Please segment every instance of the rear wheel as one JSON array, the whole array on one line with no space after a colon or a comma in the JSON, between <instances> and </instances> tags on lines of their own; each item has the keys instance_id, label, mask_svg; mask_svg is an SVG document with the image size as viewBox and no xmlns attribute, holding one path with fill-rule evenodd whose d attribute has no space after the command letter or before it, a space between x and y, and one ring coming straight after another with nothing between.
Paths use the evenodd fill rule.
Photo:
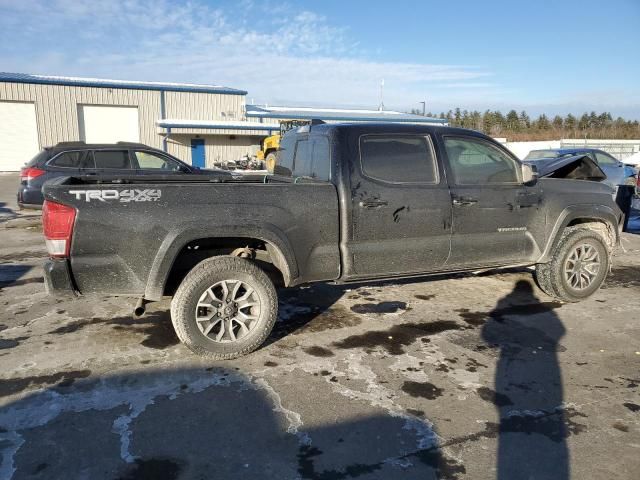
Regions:
<instances>
[{"instance_id":1,"label":"rear wheel","mask_svg":"<svg viewBox=\"0 0 640 480\"><path fill-rule=\"evenodd\" d=\"M610 265L610 255L605 240L599 232L586 228L567 228L564 233L553 253L550 263L536 265L536 280L543 291L548 294L566 302L576 302L587 298L596 292L605 280Z\"/></svg>"},{"instance_id":2,"label":"rear wheel","mask_svg":"<svg viewBox=\"0 0 640 480\"><path fill-rule=\"evenodd\" d=\"M273 173L275 168L277 158L275 152L270 152L267 156L265 160L266 165L266 169L271 173Z\"/></svg>"},{"instance_id":3,"label":"rear wheel","mask_svg":"<svg viewBox=\"0 0 640 480\"><path fill-rule=\"evenodd\" d=\"M180 340L195 353L217 359L230 359L249 353L259 347L269 335L277 318L277 295L273 284L265 273L252 262L236 257L221 256L205 260L196 266L185 278L179 287L172 301L171 314L173 325Z\"/></svg>"}]
</instances>

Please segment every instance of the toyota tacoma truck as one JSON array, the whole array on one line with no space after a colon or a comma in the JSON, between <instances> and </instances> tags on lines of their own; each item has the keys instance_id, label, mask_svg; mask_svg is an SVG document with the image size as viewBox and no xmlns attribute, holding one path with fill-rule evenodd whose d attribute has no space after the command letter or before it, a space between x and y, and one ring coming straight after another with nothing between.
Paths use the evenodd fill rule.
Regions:
<instances>
[{"instance_id":1,"label":"toyota tacoma truck","mask_svg":"<svg viewBox=\"0 0 640 480\"><path fill-rule=\"evenodd\" d=\"M225 360L253 351L267 339L278 316L277 288L317 282L348 283L520 266L535 266L535 277L543 292L569 303L587 298L601 286L609 270L611 250L618 244L622 213L613 200L602 170L588 156L565 160L558 169L541 175L491 138L474 131L437 125L361 124L315 124L290 131L281 140L274 174L242 177L71 177L55 179L44 185L43 229L50 257L44 266L47 289L53 294L101 294L137 297L137 313L144 313L144 303L172 295L171 318L178 337L194 352Z\"/></svg>"}]
</instances>

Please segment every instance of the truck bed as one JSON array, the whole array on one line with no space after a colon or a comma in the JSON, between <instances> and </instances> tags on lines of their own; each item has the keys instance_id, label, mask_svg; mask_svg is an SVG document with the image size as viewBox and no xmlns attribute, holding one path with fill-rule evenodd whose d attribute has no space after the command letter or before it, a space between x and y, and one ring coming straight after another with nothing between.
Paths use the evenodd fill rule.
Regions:
<instances>
[{"instance_id":1,"label":"truck bed","mask_svg":"<svg viewBox=\"0 0 640 480\"><path fill-rule=\"evenodd\" d=\"M324 182L291 183L262 175L217 178L173 175L169 176L93 177L69 177L46 184L43 189L46 199L75 207L77 211L70 254L70 267L77 290L83 294L92 293L141 296L152 299L161 297L175 258L186 249L210 248L206 238L256 238L274 247L291 265L285 282L289 284L338 278L340 273L338 200L335 186Z\"/></svg>"}]
</instances>

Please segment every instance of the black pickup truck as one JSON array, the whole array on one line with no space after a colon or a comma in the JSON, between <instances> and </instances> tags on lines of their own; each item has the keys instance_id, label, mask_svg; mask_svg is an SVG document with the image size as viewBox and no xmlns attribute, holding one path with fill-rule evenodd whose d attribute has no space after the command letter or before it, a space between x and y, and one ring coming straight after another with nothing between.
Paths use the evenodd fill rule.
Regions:
<instances>
[{"instance_id":1,"label":"black pickup truck","mask_svg":"<svg viewBox=\"0 0 640 480\"><path fill-rule=\"evenodd\" d=\"M171 316L178 337L195 352L218 358L232 358L254 350L268 337L278 314L276 287L324 281L342 283L519 266L536 266L536 280L546 293L569 303L591 296L603 282L609 269L611 251L618 242L622 213L613 201L610 188L596 181L605 178L598 166L588 159L569 160L543 178L493 139L473 131L437 126L385 124L324 124L301 127L282 137L276 169L273 175L209 178L70 177L57 179L44 185L43 228L51 258L45 265L46 286L51 293L100 294L138 297L138 313L144 312L144 303L172 295Z\"/></svg>"}]
</instances>

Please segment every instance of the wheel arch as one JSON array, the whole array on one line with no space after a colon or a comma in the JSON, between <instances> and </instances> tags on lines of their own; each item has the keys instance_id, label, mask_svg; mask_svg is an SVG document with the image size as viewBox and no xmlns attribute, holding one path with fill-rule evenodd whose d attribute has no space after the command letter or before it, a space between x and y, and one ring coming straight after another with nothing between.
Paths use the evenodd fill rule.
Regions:
<instances>
[{"instance_id":1,"label":"wheel arch","mask_svg":"<svg viewBox=\"0 0 640 480\"><path fill-rule=\"evenodd\" d=\"M263 244L273 266L281 273L283 285L288 286L294 284L299 275L294 253L285 235L272 225L251 225L233 226L216 226L212 228L204 228L196 226L167 235L158 252L151 267L145 290L145 298L151 300L160 300L165 293L165 289L170 276L177 266L176 263L182 258L181 253L190 246L202 242L218 242L224 246L222 254L230 254L234 249L245 247L249 241ZM199 260L217 255L213 254Z\"/></svg>"},{"instance_id":2,"label":"wheel arch","mask_svg":"<svg viewBox=\"0 0 640 480\"><path fill-rule=\"evenodd\" d=\"M620 218L613 209L607 206L599 205L579 205L566 207L559 216L548 238L545 248L541 257L537 263L547 263L551 258L552 253L559 241L565 228L581 225L585 227L600 231L605 238L610 249L613 249L620 242L619 233Z\"/></svg>"}]
</instances>

